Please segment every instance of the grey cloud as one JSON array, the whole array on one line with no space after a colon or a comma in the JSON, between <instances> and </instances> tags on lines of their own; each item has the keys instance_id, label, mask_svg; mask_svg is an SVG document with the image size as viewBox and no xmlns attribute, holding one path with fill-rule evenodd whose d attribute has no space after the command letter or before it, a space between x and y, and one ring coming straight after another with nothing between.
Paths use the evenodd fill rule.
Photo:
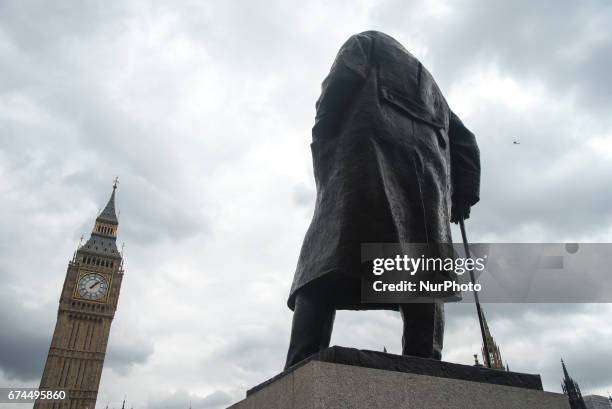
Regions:
<instances>
[{"instance_id":1,"label":"grey cloud","mask_svg":"<svg viewBox=\"0 0 612 409\"><path fill-rule=\"evenodd\" d=\"M93 124L82 131L81 135L92 140L86 148L79 147L86 142L82 140L76 145L71 138L60 134L55 141L63 149L45 148L49 142L40 134L48 123L40 123L35 130L25 135L10 135L2 148L17 154L7 156L7 168L14 170L15 192L28 192L42 184L55 189L38 189L38 196L43 196L45 202L38 202L37 206L60 212L65 210L76 197L85 202L94 210L104 206L110 194L111 180L116 175L120 175L122 184L118 194L118 208L129 217L130 223L122 226L126 239L133 238L132 242L152 244L164 237L183 239L208 230L206 219L189 200L181 186L168 179L169 175L177 175L177 169L170 168L163 147L157 143L153 152L146 141L142 142L143 148L133 145L126 150L123 140L106 136L113 135L136 137L129 126L121 127L116 122L116 118L108 118L107 122L115 122L114 129L109 130ZM95 213L82 215L90 219L92 224ZM89 114L105 110L92 108ZM20 123L12 125L18 130ZM100 186L108 186L101 192Z\"/></svg>"},{"instance_id":2,"label":"grey cloud","mask_svg":"<svg viewBox=\"0 0 612 409\"><path fill-rule=\"evenodd\" d=\"M301 206L306 206L311 207L316 195L314 190L310 188L303 185L298 185L294 187L293 194L293 200L296 205Z\"/></svg>"},{"instance_id":3,"label":"grey cloud","mask_svg":"<svg viewBox=\"0 0 612 409\"><path fill-rule=\"evenodd\" d=\"M488 64L492 62L506 73L522 81L535 80L547 82L550 92L561 95L575 93L581 103L598 112L605 112L605 107L611 103L611 89L606 73L612 71L611 61L606 52L612 44L612 37L606 27L610 25L612 8L609 3L597 0L584 2L566 1L545 1L536 3L527 1L501 2L466 0L441 5L438 13L425 14L422 9L427 9L427 2L414 2L408 7L401 1L385 2L372 11L373 24L405 35L410 41L427 45L431 55L426 58L435 63L435 73L445 88L479 64Z\"/></svg>"},{"instance_id":4,"label":"grey cloud","mask_svg":"<svg viewBox=\"0 0 612 409\"><path fill-rule=\"evenodd\" d=\"M228 337L225 346L215 354L214 361L238 368L242 371L253 373L263 373L272 376L282 368L285 356L285 349L288 344L288 329L280 325L280 323L268 323L264 325L245 325L232 331Z\"/></svg>"},{"instance_id":5,"label":"grey cloud","mask_svg":"<svg viewBox=\"0 0 612 409\"><path fill-rule=\"evenodd\" d=\"M104 7L74 7L61 2L45 8L45 13L34 3L25 2L17 4L2 3L5 40L12 45L0 58L3 62L3 73L9 70L12 81L1 83L3 95L18 103L14 109L22 112L5 118L5 138L1 143L5 150L16 153L6 157L8 168L16 171L22 188L64 180L68 183L79 183L78 190L90 193L82 198L92 198L92 186L109 185L113 175L125 176L126 191L120 193L127 198L124 211L130 214L130 226L125 230L129 237L133 233L135 241L152 243L164 237L185 238L207 230L205 218L184 204L188 201L184 187L176 181L181 179L181 153L169 150L160 142L168 138L169 129L147 129L117 105L115 92L104 79L121 71L116 65L121 57L115 54L116 37L130 20L129 11L120 7L110 10ZM49 199L65 207L66 196L58 195ZM136 203L150 203L156 206L140 206L132 211L129 207ZM167 86L168 100L177 99L171 95L177 91ZM106 198L95 204L96 208L104 205ZM38 44L45 44L44 49L38 49ZM98 46L89 47L92 42Z\"/></svg>"},{"instance_id":6,"label":"grey cloud","mask_svg":"<svg viewBox=\"0 0 612 409\"><path fill-rule=\"evenodd\" d=\"M0 335L0 370L5 373L6 378L16 381L36 381L40 379L50 342L50 332L44 332L40 330L47 327L47 325L36 326L39 320L15 320L2 314L0 320L6 329ZM29 316L30 319L35 317Z\"/></svg>"},{"instance_id":7,"label":"grey cloud","mask_svg":"<svg viewBox=\"0 0 612 409\"><path fill-rule=\"evenodd\" d=\"M612 218L612 212L608 206L612 193L603 187L612 184L612 165L605 157L599 156L585 145L585 139L576 139L573 129L585 125L580 123L576 124L571 118L554 118L549 116L543 122L489 107L482 107L483 116L474 124L483 158L483 173L481 193L482 202L475 206L472 223L478 235L493 232L500 236L513 237L513 229L519 229L526 225L537 225L545 235L538 240L561 241L603 233ZM501 123L492 127L488 118L493 118ZM517 136L521 141L520 145L511 144ZM537 108L530 114L541 115Z\"/></svg>"},{"instance_id":8,"label":"grey cloud","mask_svg":"<svg viewBox=\"0 0 612 409\"><path fill-rule=\"evenodd\" d=\"M153 346L149 340L145 339L139 334L135 334L126 340L120 334L114 333L110 336L105 364L119 374L125 376L129 374L133 366L146 364L147 360L153 355L154 351Z\"/></svg>"},{"instance_id":9,"label":"grey cloud","mask_svg":"<svg viewBox=\"0 0 612 409\"><path fill-rule=\"evenodd\" d=\"M149 409L187 409L191 406L192 409L222 409L226 407L231 403L232 399L229 394L221 390L217 390L203 397L189 392L185 390L179 390L174 393L165 396L155 397L153 402L150 400L147 407Z\"/></svg>"}]
</instances>

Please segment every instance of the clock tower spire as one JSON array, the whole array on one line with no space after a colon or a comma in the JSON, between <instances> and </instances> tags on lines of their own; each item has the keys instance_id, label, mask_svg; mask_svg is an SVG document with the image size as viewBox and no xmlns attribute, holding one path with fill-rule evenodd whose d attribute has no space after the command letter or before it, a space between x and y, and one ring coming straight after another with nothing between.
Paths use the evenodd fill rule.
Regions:
<instances>
[{"instance_id":1,"label":"clock tower spire","mask_svg":"<svg viewBox=\"0 0 612 409\"><path fill-rule=\"evenodd\" d=\"M81 241L73 258L68 264L65 281L60 296L57 320L40 385L40 390L66 390L69 399L61 402L46 402L39 400L34 404L34 409L94 409L112 321L115 314L123 276L123 268L122 257L117 248L116 243L119 222L116 214L115 197L119 178L115 178L111 195L105 207L96 218L90 237L83 245Z\"/></svg>"}]
</instances>

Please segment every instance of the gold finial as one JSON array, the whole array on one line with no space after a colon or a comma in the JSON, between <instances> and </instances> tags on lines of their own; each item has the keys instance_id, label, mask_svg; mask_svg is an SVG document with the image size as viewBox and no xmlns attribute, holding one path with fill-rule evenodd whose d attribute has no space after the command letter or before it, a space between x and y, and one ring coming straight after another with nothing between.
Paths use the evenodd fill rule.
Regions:
<instances>
[{"instance_id":1,"label":"gold finial","mask_svg":"<svg viewBox=\"0 0 612 409\"><path fill-rule=\"evenodd\" d=\"M113 189L116 189L119 182L119 180L118 176L116 176L113 181Z\"/></svg>"}]
</instances>

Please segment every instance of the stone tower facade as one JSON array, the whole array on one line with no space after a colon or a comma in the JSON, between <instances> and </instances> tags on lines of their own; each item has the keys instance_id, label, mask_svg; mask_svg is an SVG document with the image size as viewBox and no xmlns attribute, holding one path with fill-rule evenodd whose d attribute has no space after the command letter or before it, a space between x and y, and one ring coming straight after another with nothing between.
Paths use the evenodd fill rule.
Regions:
<instances>
[{"instance_id":1,"label":"stone tower facade","mask_svg":"<svg viewBox=\"0 0 612 409\"><path fill-rule=\"evenodd\" d=\"M68 266L66 276L60 297L56 324L39 389L65 390L70 399L59 402L36 401L34 409L94 409L104 361L111 324L116 310L123 276L122 257L116 246L118 223L115 208L115 194L117 187L116 179L111 196L106 206L96 219L91 235L87 242L78 248Z\"/></svg>"},{"instance_id":2,"label":"stone tower facade","mask_svg":"<svg viewBox=\"0 0 612 409\"><path fill-rule=\"evenodd\" d=\"M572 379L569 374L562 358L561 360L564 377L561 385L563 391L565 395L567 395L570 406L571 409L587 409L586 405L583 399L580 388L577 382Z\"/></svg>"},{"instance_id":3,"label":"stone tower facade","mask_svg":"<svg viewBox=\"0 0 612 409\"><path fill-rule=\"evenodd\" d=\"M508 368L504 366L502 359L500 350L493 337L490 331L484 314L484 310L481 311L485 335L485 340L489 354L489 359L490 367L494 369L504 370L508 370ZM487 362L485 355L486 354L484 344L483 344L481 348L484 362Z\"/></svg>"}]
</instances>

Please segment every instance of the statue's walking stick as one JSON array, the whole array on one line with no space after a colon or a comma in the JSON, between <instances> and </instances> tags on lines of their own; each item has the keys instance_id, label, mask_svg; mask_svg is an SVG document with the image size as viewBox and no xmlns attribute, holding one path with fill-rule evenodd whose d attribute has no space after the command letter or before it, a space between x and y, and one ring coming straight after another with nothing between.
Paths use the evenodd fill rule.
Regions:
<instances>
[{"instance_id":1,"label":"statue's walking stick","mask_svg":"<svg viewBox=\"0 0 612 409\"><path fill-rule=\"evenodd\" d=\"M474 291L474 296L479 322L483 344L484 364L485 362L486 367L491 368L490 356L484 328L483 317L479 300L478 292ZM465 229L464 218L461 218L459 222L461 231L462 237L465 253L466 258L471 258L468 242ZM470 279L473 286L475 285L475 278L474 274L473 269L469 268Z\"/></svg>"}]
</instances>

